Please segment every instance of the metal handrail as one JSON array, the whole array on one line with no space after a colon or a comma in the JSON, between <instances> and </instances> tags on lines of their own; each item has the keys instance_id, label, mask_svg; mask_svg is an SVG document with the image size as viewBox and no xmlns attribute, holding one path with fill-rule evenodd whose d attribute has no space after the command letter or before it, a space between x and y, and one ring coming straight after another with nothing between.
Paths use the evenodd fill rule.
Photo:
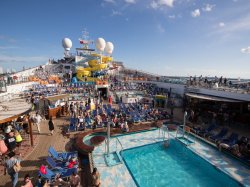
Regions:
<instances>
[{"instance_id":1,"label":"metal handrail","mask_svg":"<svg viewBox=\"0 0 250 187\"><path fill-rule=\"evenodd\" d=\"M119 139L116 137L116 139L119 143L122 149L123 152L123 147Z\"/></svg>"},{"instance_id":2,"label":"metal handrail","mask_svg":"<svg viewBox=\"0 0 250 187\"><path fill-rule=\"evenodd\" d=\"M120 141L117 137L113 138L116 140L116 151L117 149L117 141L119 143L121 147L121 151L125 150L124 149ZM107 151L107 141L105 138L105 154ZM110 140L110 141L111 142L113 139Z\"/></svg>"},{"instance_id":3,"label":"metal handrail","mask_svg":"<svg viewBox=\"0 0 250 187\"><path fill-rule=\"evenodd\" d=\"M160 136L160 131L162 131L163 137L163 142L165 139L165 134L167 131L167 137L168 135L167 140L171 139L170 138L169 130L167 126L165 126L166 130L165 132L163 129L163 128L162 126L159 130L159 134Z\"/></svg>"}]
</instances>

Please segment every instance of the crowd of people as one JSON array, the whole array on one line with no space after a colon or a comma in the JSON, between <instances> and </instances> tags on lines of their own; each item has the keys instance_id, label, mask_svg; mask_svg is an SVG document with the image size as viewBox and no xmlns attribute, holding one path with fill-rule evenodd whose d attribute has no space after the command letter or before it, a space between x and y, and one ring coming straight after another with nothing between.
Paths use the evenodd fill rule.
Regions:
<instances>
[{"instance_id":1,"label":"crowd of people","mask_svg":"<svg viewBox=\"0 0 250 187\"><path fill-rule=\"evenodd\" d=\"M216 146L217 146L220 151L226 151L248 164L250 164L250 138L241 135L230 128L233 124L233 116L228 114L228 110L220 108L218 112L204 111L200 110L196 111L192 109L188 110L187 123L188 126L191 127L191 131L203 139L210 142Z\"/></svg>"}]
</instances>

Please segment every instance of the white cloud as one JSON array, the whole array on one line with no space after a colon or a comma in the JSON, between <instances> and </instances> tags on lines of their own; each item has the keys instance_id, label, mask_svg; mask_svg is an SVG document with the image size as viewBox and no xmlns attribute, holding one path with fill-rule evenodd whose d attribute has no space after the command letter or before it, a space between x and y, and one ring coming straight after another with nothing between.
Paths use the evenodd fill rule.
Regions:
<instances>
[{"instance_id":1,"label":"white cloud","mask_svg":"<svg viewBox=\"0 0 250 187\"><path fill-rule=\"evenodd\" d=\"M168 18L173 19L177 18L176 17L175 15L169 15Z\"/></svg>"},{"instance_id":2,"label":"white cloud","mask_svg":"<svg viewBox=\"0 0 250 187\"><path fill-rule=\"evenodd\" d=\"M0 35L0 40L6 41L10 43L14 43L18 41L17 40L11 37L4 35Z\"/></svg>"},{"instance_id":3,"label":"white cloud","mask_svg":"<svg viewBox=\"0 0 250 187\"><path fill-rule=\"evenodd\" d=\"M212 9L217 5L214 5L206 4L205 7L202 8L203 11L208 12L212 11Z\"/></svg>"},{"instance_id":4,"label":"white cloud","mask_svg":"<svg viewBox=\"0 0 250 187\"><path fill-rule=\"evenodd\" d=\"M164 27L160 24L157 25L157 29L160 33L164 33L165 31Z\"/></svg>"},{"instance_id":5,"label":"white cloud","mask_svg":"<svg viewBox=\"0 0 250 187\"><path fill-rule=\"evenodd\" d=\"M219 25L219 27L224 27L225 25L225 23L224 22L220 22Z\"/></svg>"},{"instance_id":6,"label":"white cloud","mask_svg":"<svg viewBox=\"0 0 250 187\"><path fill-rule=\"evenodd\" d=\"M241 51L243 53L250 53L250 46L249 46L245 48L242 48Z\"/></svg>"},{"instance_id":7,"label":"white cloud","mask_svg":"<svg viewBox=\"0 0 250 187\"><path fill-rule=\"evenodd\" d=\"M125 2L131 4L135 4L137 2L134 0L125 0Z\"/></svg>"},{"instance_id":8,"label":"white cloud","mask_svg":"<svg viewBox=\"0 0 250 187\"><path fill-rule=\"evenodd\" d=\"M195 9L195 10L191 12L191 16L194 17L196 17L200 16L200 10L199 9Z\"/></svg>"},{"instance_id":9,"label":"white cloud","mask_svg":"<svg viewBox=\"0 0 250 187\"><path fill-rule=\"evenodd\" d=\"M5 50L12 49L16 49L20 47L15 46L0 46L0 50Z\"/></svg>"},{"instance_id":10,"label":"white cloud","mask_svg":"<svg viewBox=\"0 0 250 187\"><path fill-rule=\"evenodd\" d=\"M221 27L220 30L217 31L217 33L227 34L232 33L246 31L250 31L250 13L248 16L244 16L240 18L227 23L226 27Z\"/></svg>"},{"instance_id":11,"label":"white cloud","mask_svg":"<svg viewBox=\"0 0 250 187\"><path fill-rule=\"evenodd\" d=\"M156 1L152 1L150 5L153 9L157 9L159 6L157 2Z\"/></svg>"},{"instance_id":12,"label":"white cloud","mask_svg":"<svg viewBox=\"0 0 250 187\"><path fill-rule=\"evenodd\" d=\"M42 56L30 56L26 57L22 56L14 56L0 55L0 63L33 63L42 62L46 62L48 61L48 57Z\"/></svg>"},{"instance_id":13,"label":"white cloud","mask_svg":"<svg viewBox=\"0 0 250 187\"><path fill-rule=\"evenodd\" d=\"M165 5L171 7L173 7L174 0L159 0L159 4L161 5Z\"/></svg>"},{"instance_id":14,"label":"white cloud","mask_svg":"<svg viewBox=\"0 0 250 187\"><path fill-rule=\"evenodd\" d=\"M104 2L111 3L115 3L115 1L113 0L104 0Z\"/></svg>"},{"instance_id":15,"label":"white cloud","mask_svg":"<svg viewBox=\"0 0 250 187\"><path fill-rule=\"evenodd\" d=\"M154 9L156 9L162 7L162 6L173 7L174 3L175 0L153 0L150 4L150 6Z\"/></svg>"},{"instance_id":16,"label":"white cloud","mask_svg":"<svg viewBox=\"0 0 250 187\"><path fill-rule=\"evenodd\" d=\"M122 15L122 13L120 11L112 10L112 12L111 16L115 16Z\"/></svg>"}]
</instances>

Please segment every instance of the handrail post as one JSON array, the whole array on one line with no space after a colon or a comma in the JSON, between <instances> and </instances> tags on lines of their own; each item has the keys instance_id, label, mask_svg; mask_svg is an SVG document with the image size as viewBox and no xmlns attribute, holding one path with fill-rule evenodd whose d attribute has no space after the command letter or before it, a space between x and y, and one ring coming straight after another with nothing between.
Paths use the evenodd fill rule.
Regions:
<instances>
[{"instance_id":1,"label":"handrail post","mask_svg":"<svg viewBox=\"0 0 250 187\"><path fill-rule=\"evenodd\" d=\"M29 130L30 138L31 146L34 146L33 137L32 126L32 122L30 117L29 115L28 122L29 126Z\"/></svg>"},{"instance_id":2,"label":"handrail post","mask_svg":"<svg viewBox=\"0 0 250 187\"><path fill-rule=\"evenodd\" d=\"M110 123L108 123L107 126L107 156L109 157L110 152L109 148L110 138Z\"/></svg>"}]
</instances>

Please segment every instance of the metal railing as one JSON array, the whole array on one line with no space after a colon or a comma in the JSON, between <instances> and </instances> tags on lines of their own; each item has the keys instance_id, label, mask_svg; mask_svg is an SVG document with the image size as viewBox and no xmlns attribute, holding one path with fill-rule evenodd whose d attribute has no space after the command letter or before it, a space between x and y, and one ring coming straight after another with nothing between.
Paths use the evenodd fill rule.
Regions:
<instances>
[{"instance_id":1,"label":"metal railing","mask_svg":"<svg viewBox=\"0 0 250 187\"><path fill-rule=\"evenodd\" d=\"M115 138L110 139L110 145L112 141L112 140L116 140L115 145L116 143L115 150L116 152L118 147L117 144L118 146L118 142L121 147L121 151L123 151L123 147L120 141L117 137L113 137ZM105 153L107 153L108 148L107 145L108 147L107 140L108 139L105 139Z\"/></svg>"}]
</instances>

